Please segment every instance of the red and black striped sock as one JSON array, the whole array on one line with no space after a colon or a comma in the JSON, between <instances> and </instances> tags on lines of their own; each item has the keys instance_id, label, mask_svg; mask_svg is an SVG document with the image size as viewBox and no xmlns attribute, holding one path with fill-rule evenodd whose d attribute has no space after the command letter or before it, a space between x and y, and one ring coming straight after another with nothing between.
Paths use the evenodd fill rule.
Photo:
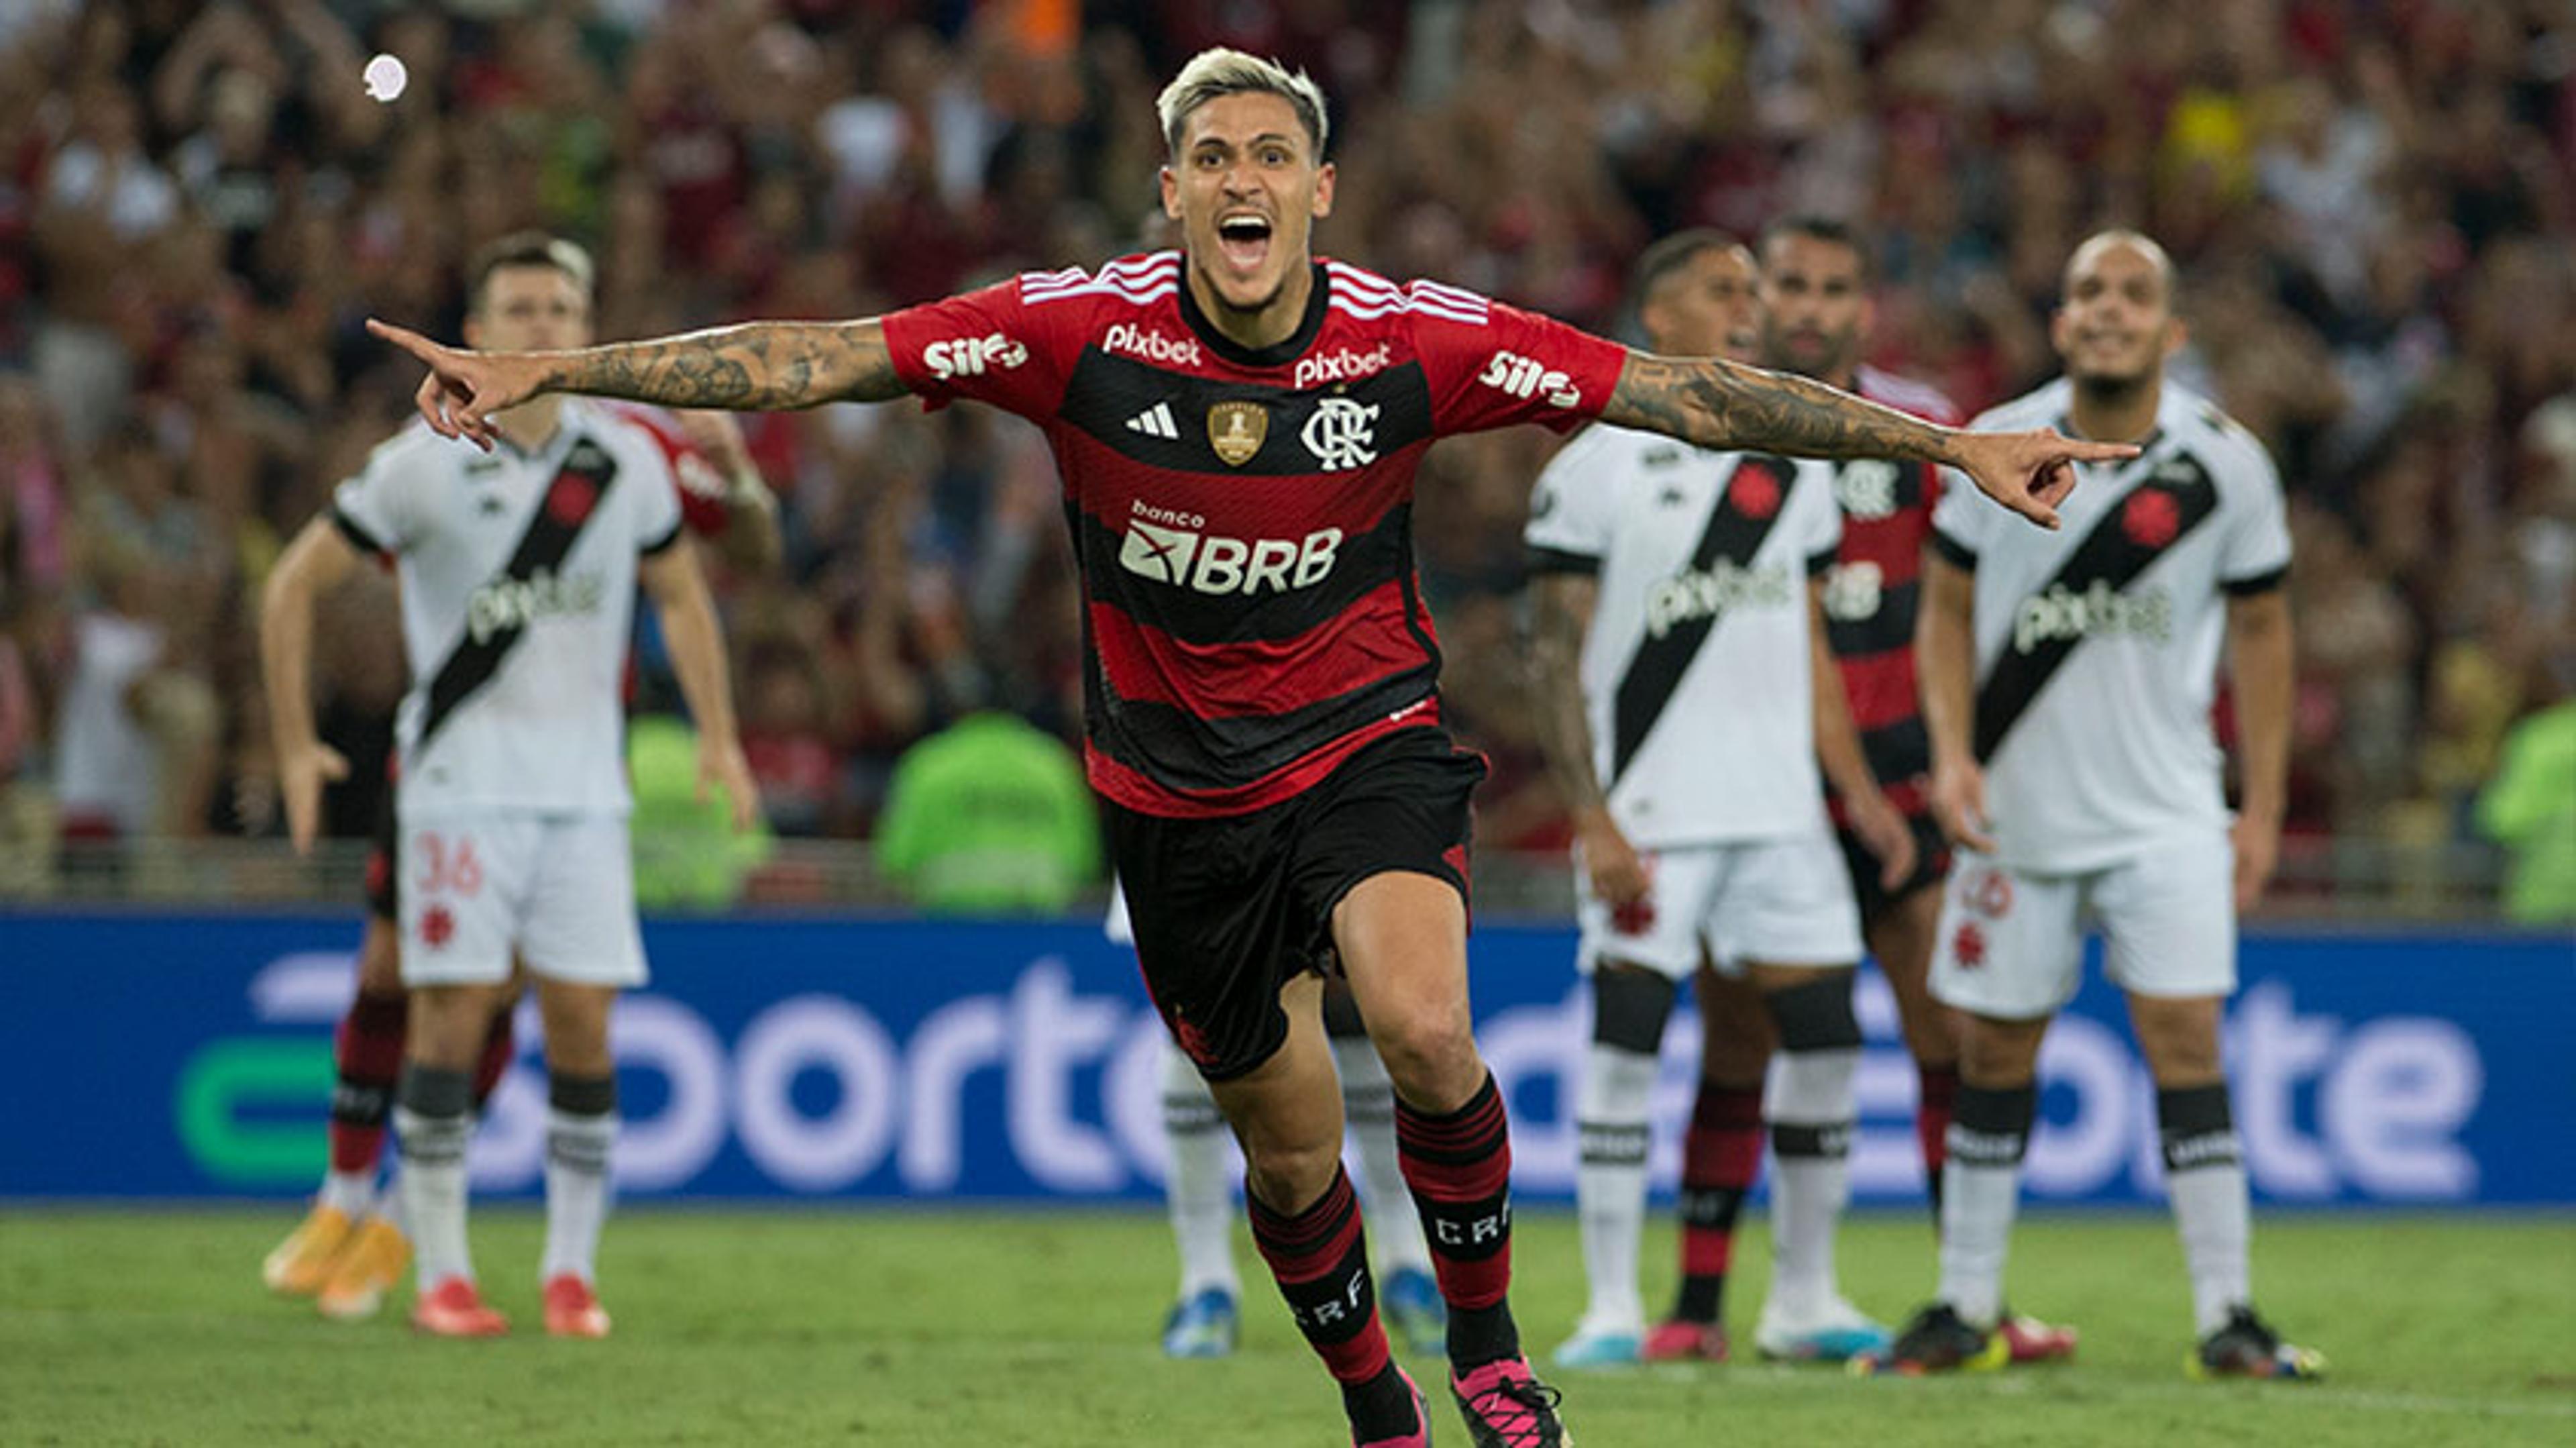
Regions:
<instances>
[{"instance_id":1,"label":"red and black striped sock","mask_svg":"<svg viewBox=\"0 0 2576 1448\"><path fill-rule=\"evenodd\" d=\"M1282 1214L1247 1189L1247 1203L1254 1241L1273 1274L1297 1324L1336 1379L1346 1384L1364 1383L1376 1376L1389 1360L1389 1347L1378 1319L1358 1202L1346 1172L1339 1168L1321 1197L1298 1214Z\"/></svg>"},{"instance_id":2,"label":"red and black striped sock","mask_svg":"<svg viewBox=\"0 0 2576 1448\"><path fill-rule=\"evenodd\" d=\"M1918 1067L1919 1087L1916 1129L1926 1176L1927 1191L1936 1237L1941 1223L1943 1169L1947 1159L1947 1136L1961 1079L1956 1064L1940 1066L1927 1065Z\"/></svg>"},{"instance_id":3,"label":"red and black striped sock","mask_svg":"<svg viewBox=\"0 0 2576 1448\"><path fill-rule=\"evenodd\" d=\"M404 1055L407 1032L408 999L406 993L376 994L361 992L354 998L335 1034L334 1053L337 1076L327 1127L330 1170L344 1174L372 1172L378 1164Z\"/></svg>"},{"instance_id":4,"label":"red and black striped sock","mask_svg":"<svg viewBox=\"0 0 2576 1448\"><path fill-rule=\"evenodd\" d=\"M1714 1323L1720 1321L1725 1280L1730 1268L1735 1229L1745 1199L1758 1175L1765 1135L1762 1084L1738 1085L1702 1080L1686 1139L1679 1197L1681 1277L1674 1315L1685 1322Z\"/></svg>"},{"instance_id":5,"label":"red and black striped sock","mask_svg":"<svg viewBox=\"0 0 2576 1448\"><path fill-rule=\"evenodd\" d=\"M1399 1162L1421 1216L1438 1281L1450 1313L1448 1345L1454 1368L1461 1372L1521 1353L1507 1298L1511 1272L1509 1179L1511 1159L1507 1116L1499 1091L1489 1072L1475 1096L1453 1112L1437 1115L1421 1112L1398 1096L1396 1109Z\"/></svg>"}]
</instances>

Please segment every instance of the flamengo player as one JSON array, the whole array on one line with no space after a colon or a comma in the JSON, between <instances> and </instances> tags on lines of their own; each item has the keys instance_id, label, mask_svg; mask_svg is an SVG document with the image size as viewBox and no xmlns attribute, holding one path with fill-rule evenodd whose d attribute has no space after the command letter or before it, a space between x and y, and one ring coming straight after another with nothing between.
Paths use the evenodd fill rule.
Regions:
<instances>
[{"instance_id":1,"label":"flamengo player","mask_svg":"<svg viewBox=\"0 0 2576 1448\"><path fill-rule=\"evenodd\" d=\"M2133 1028L2155 1081L2163 1156L2201 1341L2187 1362L2196 1375L2312 1378L2323 1366L2315 1353L2282 1342L2249 1303L2249 1196L2220 1055L2220 1009L2235 985L2236 913L2259 896L2275 861L2287 773L2292 641L2284 579L2291 557L2281 485L2263 445L2209 402L2164 379L2164 359L2183 343L2170 260L2156 242L2131 231L2092 236L2073 253L2051 335L2067 376L1985 415L1984 422L2050 421L2085 436L2138 440L2141 456L2095 473L2069 505L2067 531L2048 537L2019 528L1962 490L1938 503L1920 638L1937 807L1952 838L1982 857L1955 870L1942 913L1931 981L1938 998L1964 1012L1963 1067L1945 1170L1938 1298L1912 1321L1880 1367L1908 1373L1992 1366L2007 1354L1994 1325L2023 1158L2036 1110L2035 1065L2050 1018L2076 993L2087 919L2106 935L2108 975L2127 992ZM2243 809L2230 825L2208 716L2223 639L2243 733Z\"/></svg>"},{"instance_id":2,"label":"flamengo player","mask_svg":"<svg viewBox=\"0 0 2576 1448\"><path fill-rule=\"evenodd\" d=\"M1862 944L1856 907L1823 805L1818 766L1846 790L1893 879L1912 871L1913 840L1870 776L1824 641L1823 580L1841 531L1825 464L1691 449L1658 434L1595 425L1559 452L1537 480L1525 535L1534 579L1532 655L1547 754L1576 819L1582 972L1590 981L1595 1023L1577 1092L1579 1214L1590 1298L1576 1333L1554 1355L1562 1367L1613 1367L1648 1357L1723 1357L1713 1324L1660 1327L1649 1340L1636 1278L1657 1059L1680 981L1700 982L1705 1063L1724 1062L1749 1024L1767 1019L1783 1047L1773 1107L1775 1268L1756 1341L1768 1356L1839 1360L1886 1345L1888 1335L1840 1296L1832 1246L1844 1202L1860 1040L1850 989ZM1638 314L1655 349L1676 354L1750 356L1757 336L1754 258L1737 242L1701 230L1658 241L1636 266ZM1702 1080L1743 1078L1711 1064ZM1745 983L1721 996L1719 978Z\"/></svg>"},{"instance_id":3,"label":"flamengo player","mask_svg":"<svg viewBox=\"0 0 2576 1448\"><path fill-rule=\"evenodd\" d=\"M1917 868L1891 888L1880 879L1880 862L1850 825L1849 808L1838 792L1831 800L1869 948L1898 1003L1902 1031L1918 1072L1917 1134L1936 1228L1947 1132L1958 1081L1960 1021L1930 995L1929 967L1950 851L1930 810L1930 743L1922 720L1913 647L1923 554L1940 488L1940 470L1928 464L1857 458L1836 465L1833 485L1843 519L1842 543L1823 595L1829 638L1872 774L1906 818L1917 844ZM1929 387L1860 363L1874 318L1868 253L1860 236L1842 222L1816 215L1775 221L1760 238L1764 365L1803 375L1940 423L1959 420L1949 400ZM2016 1363L2071 1357L2075 1333L2006 1311L1999 1326Z\"/></svg>"},{"instance_id":4,"label":"flamengo player","mask_svg":"<svg viewBox=\"0 0 2576 1448\"><path fill-rule=\"evenodd\" d=\"M279 772L294 844L310 848L323 783L347 767L313 736L308 676L313 599L374 553L396 558L412 684L398 716L397 832L402 983L410 990L408 1044L393 1115L404 1144L400 1210L419 1246L415 1326L440 1335L486 1336L507 1328L481 1301L466 1245L465 1145L471 1128L472 1069L508 991L515 957L537 981L549 1072L547 1238L541 1274L548 1332L596 1338L609 1330L593 1286L615 1116L608 1022L616 991L644 982L627 836L621 681L637 582L654 600L701 742L701 780L728 790L738 824L750 821L755 790L735 736L723 647L694 551L684 543L668 451L627 412L587 402L543 398L493 419L503 448L487 456L443 446L424 428L384 444L291 545L265 598L262 641ZM479 276L469 327L488 341L576 344L587 336L589 264L576 248L544 243L500 254Z\"/></svg>"},{"instance_id":5,"label":"flamengo player","mask_svg":"<svg viewBox=\"0 0 2576 1448\"><path fill-rule=\"evenodd\" d=\"M801 407L837 400L980 398L1038 421L1056 452L1086 594L1088 774L1101 797L1145 977L1170 1030L1198 1064L1245 1148L1253 1232L1301 1329L1338 1382L1359 1444L1424 1441L1420 1399L1386 1347L1353 1192L1341 1169L1342 1115L1309 964L1331 945L1396 1086L1399 1146L1449 1309L1450 1386L1477 1444L1562 1443L1555 1393L1531 1377L1509 1309L1509 1153L1503 1104L1471 1036L1465 969L1467 797L1484 769L1439 729L1437 641L1411 567L1409 496L1420 455L1437 436L1530 421L1566 429L1595 416L1716 447L1943 460L2042 522L2073 484L2073 462L2132 453L2050 434L1973 435L1935 427L1817 385L1711 360L1655 358L1435 282L1400 285L1310 254L1311 227L1333 204L1322 95L1309 79L1233 51L1194 57L1159 100L1170 153L1161 188L1185 249L1015 281L880 318L836 323L760 323L570 352L490 354L447 348L378 321L370 328L431 366L418 400L436 430L489 443L492 413L545 391L597 393L682 406Z\"/></svg>"},{"instance_id":6,"label":"flamengo player","mask_svg":"<svg viewBox=\"0 0 2576 1448\"><path fill-rule=\"evenodd\" d=\"M322 1315L347 1322L372 1317L410 1259L410 1245L377 1185L382 1146L407 1037L408 999L400 978L399 892L393 803L387 797L365 873L367 918L359 954L356 991L334 1035L336 1079L328 1125L329 1169L305 1218L263 1262L262 1278L271 1289L292 1296L313 1296ZM747 570L774 567L781 545L775 505L729 413L701 412L675 416L635 404L613 403L616 414L646 430L661 447L687 529L702 537L721 538L727 560ZM468 268L469 307L481 318L477 329L522 325L487 305L485 291L504 268L552 270L573 280L590 309L590 262L580 247L539 233L516 233L484 246ZM512 1014L506 1002L495 1013L475 1068L471 1094L477 1114L515 1057ZM557 299L531 274L510 279L512 308L542 308ZM278 587L309 587L309 581L280 571Z\"/></svg>"}]
</instances>

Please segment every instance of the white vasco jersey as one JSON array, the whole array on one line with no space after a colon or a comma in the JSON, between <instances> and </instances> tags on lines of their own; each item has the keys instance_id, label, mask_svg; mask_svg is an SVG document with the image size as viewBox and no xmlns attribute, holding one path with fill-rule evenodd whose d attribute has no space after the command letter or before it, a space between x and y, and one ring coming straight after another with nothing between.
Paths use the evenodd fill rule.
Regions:
<instances>
[{"instance_id":1,"label":"white vasco jersey","mask_svg":"<svg viewBox=\"0 0 2576 1448\"><path fill-rule=\"evenodd\" d=\"M1841 526L1830 469L1821 464L1701 450L1656 434L1595 424L1560 451L1537 479L1525 536L1534 572L1573 571L1597 575L1599 594L1581 658L1581 677L1597 768L1613 817L1632 843L1650 848L1796 835L1826 828L1814 751L1807 580L1833 563Z\"/></svg>"},{"instance_id":2,"label":"white vasco jersey","mask_svg":"<svg viewBox=\"0 0 2576 1448\"><path fill-rule=\"evenodd\" d=\"M639 557L675 543L682 523L668 452L640 422L603 406L566 398L554 437L534 454L498 442L492 454L438 437L417 421L376 450L362 471L334 492L334 519L355 545L396 559L411 687L397 713L398 803L405 813L454 808L624 814L631 804L623 760L623 672L628 650Z\"/></svg>"},{"instance_id":3,"label":"white vasco jersey","mask_svg":"<svg viewBox=\"0 0 2576 1448\"><path fill-rule=\"evenodd\" d=\"M2155 428L2135 460L2085 467L2055 533L2031 527L1953 475L1935 511L1933 547L1973 571L1976 668L1975 751L1987 770L1986 801L2004 863L2036 873L2082 872L2225 827L2222 760L2209 723L2229 597L2278 586L2291 560L2284 501L2275 467L2259 441L2205 398L2165 381ZM2070 384L2062 379L1978 417L1979 429L2068 428Z\"/></svg>"}]
</instances>

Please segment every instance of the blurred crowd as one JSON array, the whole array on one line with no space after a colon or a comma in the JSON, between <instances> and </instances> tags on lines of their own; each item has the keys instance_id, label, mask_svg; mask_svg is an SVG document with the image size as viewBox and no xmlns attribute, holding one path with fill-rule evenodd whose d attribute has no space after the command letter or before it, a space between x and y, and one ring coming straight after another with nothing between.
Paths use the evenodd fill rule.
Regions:
<instances>
[{"instance_id":1,"label":"blurred crowd","mask_svg":"<svg viewBox=\"0 0 2576 1448\"><path fill-rule=\"evenodd\" d=\"M20 0L0 8L0 839L277 832L255 655L257 589L276 551L405 414L416 370L362 334L370 313L456 335L462 258L505 230L544 226L595 249L604 340L755 316L861 316L1031 267L1085 265L1162 240L1154 95L1182 58L1222 41L1310 68L1332 96L1340 191L1318 248L1397 276L1432 275L1595 327L1616 328L1625 267L1655 235L1697 223L1745 234L1793 209L1851 217L1875 240L1879 364L1930 381L1974 411L2052 373L2045 319L2072 243L2104 223L2142 226L2176 255L2194 341L2180 366L2272 445L2292 494L2301 649L2294 833L2430 842L2461 838L2510 724L2576 689L2576 29L2565 0L1479 0ZM1034 429L982 409L893 405L749 419L752 450L784 505L785 569L721 579L749 748L781 834L866 835L903 748L981 707L1078 737L1079 619L1052 466ZM1515 637L1523 505L1551 438L1530 429L1443 443L1425 466L1416 541L1446 647L1452 717L1496 759L1479 826L1491 845L1549 847L1563 827L1526 722ZM319 671L328 733L359 759L380 757L403 670L382 580L334 604ZM359 80L372 52L407 62L408 91L378 105ZM360 787L334 827L365 831Z\"/></svg>"}]
</instances>

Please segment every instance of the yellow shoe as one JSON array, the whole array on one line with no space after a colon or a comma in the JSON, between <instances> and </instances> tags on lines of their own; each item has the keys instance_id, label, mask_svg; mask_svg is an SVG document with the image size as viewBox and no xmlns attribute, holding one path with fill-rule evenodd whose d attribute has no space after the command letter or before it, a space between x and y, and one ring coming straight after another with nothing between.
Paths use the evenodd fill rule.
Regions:
<instances>
[{"instance_id":1,"label":"yellow shoe","mask_svg":"<svg viewBox=\"0 0 2576 1448\"><path fill-rule=\"evenodd\" d=\"M360 1321L374 1316L381 1308L387 1293L399 1282L412 1253L405 1235L383 1216L371 1216L360 1226L346 1251L342 1253L318 1295L317 1306L323 1316L338 1321Z\"/></svg>"},{"instance_id":2,"label":"yellow shoe","mask_svg":"<svg viewBox=\"0 0 2576 1448\"><path fill-rule=\"evenodd\" d=\"M331 1274L332 1265L350 1242L354 1225L346 1214L331 1206L315 1205L296 1229L263 1260L262 1278L269 1290L289 1296L310 1296L320 1291Z\"/></svg>"}]
</instances>

